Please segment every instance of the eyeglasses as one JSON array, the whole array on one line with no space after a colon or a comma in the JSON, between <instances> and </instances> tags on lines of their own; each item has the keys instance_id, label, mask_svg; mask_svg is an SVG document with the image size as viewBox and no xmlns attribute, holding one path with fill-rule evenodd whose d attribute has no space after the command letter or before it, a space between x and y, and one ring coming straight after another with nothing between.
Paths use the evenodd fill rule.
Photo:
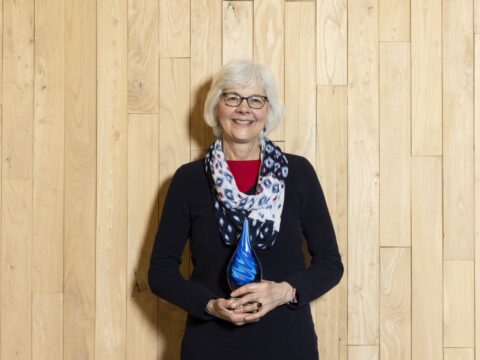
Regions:
<instances>
[{"instance_id":1,"label":"eyeglasses","mask_svg":"<svg viewBox=\"0 0 480 360\"><path fill-rule=\"evenodd\" d=\"M252 95L247 97L243 97L236 93L222 93L224 101L227 106L235 107L239 106L245 99L249 107L253 109L259 109L263 108L268 99L266 96L256 95Z\"/></svg>"}]
</instances>

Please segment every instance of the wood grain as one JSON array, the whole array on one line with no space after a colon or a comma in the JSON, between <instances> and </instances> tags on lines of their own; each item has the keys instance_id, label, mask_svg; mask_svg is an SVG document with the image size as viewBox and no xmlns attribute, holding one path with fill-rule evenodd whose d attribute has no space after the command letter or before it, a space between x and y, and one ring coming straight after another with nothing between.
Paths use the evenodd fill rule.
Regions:
<instances>
[{"instance_id":1,"label":"wood grain","mask_svg":"<svg viewBox=\"0 0 480 360\"><path fill-rule=\"evenodd\" d=\"M64 123L65 62L64 2L60 0L40 0L35 2L35 62L34 95L35 100L34 111L33 186L33 217L32 270L32 291L37 292L63 292L63 261L64 207Z\"/></svg>"},{"instance_id":2,"label":"wood grain","mask_svg":"<svg viewBox=\"0 0 480 360\"><path fill-rule=\"evenodd\" d=\"M474 256L474 172L473 123L473 18L472 12L473 0L460 2L444 1L442 24L443 54L443 126L444 206L444 258L450 260L473 260Z\"/></svg>"},{"instance_id":3,"label":"wood grain","mask_svg":"<svg viewBox=\"0 0 480 360\"><path fill-rule=\"evenodd\" d=\"M348 98L348 178L355 180L349 181L348 190L349 197L348 204L348 239L349 243L348 254L348 290L349 294L348 309L348 341L349 345L379 345L379 128L378 95L378 8L375 1L362 0L348 3L349 33L349 53L348 67L349 75Z\"/></svg>"},{"instance_id":4,"label":"wood grain","mask_svg":"<svg viewBox=\"0 0 480 360\"><path fill-rule=\"evenodd\" d=\"M378 346L348 346L348 359L351 360L378 360L380 359L379 348Z\"/></svg>"},{"instance_id":5,"label":"wood grain","mask_svg":"<svg viewBox=\"0 0 480 360\"><path fill-rule=\"evenodd\" d=\"M189 72L191 65L189 59L161 59L160 66L161 72L159 127L158 137L159 151L158 197L159 215L161 214L169 185L174 173L179 166L190 161L190 152L191 142L189 130L190 119L189 114L190 104L188 100L190 92ZM174 359L180 357L180 345L185 324L186 314L183 310L160 299L158 306L158 356L163 359ZM181 273L185 276L190 276L190 253L187 246L182 257Z\"/></svg>"},{"instance_id":6,"label":"wood grain","mask_svg":"<svg viewBox=\"0 0 480 360\"><path fill-rule=\"evenodd\" d=\"M480 0L475 0L473 1L474 9L473 15L474 17L474 33L476 34L480 33Z\"/></svg>"},{"instance_id":7,"label":"wood grain","mask_svg":"<svg viewBox=\"0 0 480 360\"><path fill-rule=\"evenodd\" d=\"M287 152L294 153L306 157L314 166L316 158L316 95L315 72L315 40L314 36L315 24L315 4L309 3L293 2L285 4L285 31L290 35L285 37L285 49L288 56L285 60L285 66L290 69L285 78L285 146Z\"/></svg>"},{"instance_id":8,"label":"wood grain","mask_svg":"<svg viewBox=\"0 0 480 360\"><path fill-rule=\"evenodd\" d=\"M213 133L203 120L203 109L205 97L210 87L213 75L220 69L222 52L221 47L221 36L222 2L214 0L199 0L191 3L191 15L192 29L194 29L191 34L191 95L191 123L192 149L207 149L214 140ZM210 51L204 51L207 47Z\"/></svg>"},{"instance_id":9,"label":"wood grain","mask_svg":"<svg viewBox=\"0 0 480 360\"><path fill-rule=\"evenodd\" d=\"M412 155L442 155L442 29L442 2L437 0L421 0L411 2L411 60L412 82Z\"/></svg>"},{"instance_id":10,"label":"wood grain","mask_svg":"<svg viewBox=\"0 0 480 360\"><path fill-rule=\"evenodd\" d=\"M204 101L212 77L222 64L235 57L246 57L267 63L272 69L286 105L286 121L270 136L287 151L306 155L317 169L332 217L346 271L340 285L311 304L321 358L331 360L395 358L422 360L437 359L480 359L479 305L480 213L480 129L478 52L480 0L308 0L166 0L50 1L0 0L0 83L0 194L0 359L64 358L69 359L179 359L186 313L156 298L146 290L146 271L152 238L171 177L180 164L203 157L214 136L203 120ZM183 253L182 274L189 277L192 267L188 245Z\"/></svg>"},{"instance_id":11,"label":"wood grain","mask_svg":"<svg viewBox=\"0 0 480 360\"><path fill-rule=\"evenodd\" d=\"M320 85L348 85L347 74L348 65L347 56L347 0L318 0L316 8L316 49L317 83Z\"/></svg>"},{"instance_id":12,"label":"wood grain","mask_svg":"<svg viewBox=\"0 0 480 360\"><path fill-rule=\"evenodd\" d=\"M442 174L441 157L419 157L413 159L412 164L412 300L412 359L418 360L423 359L441 359L443 355L443 300L443 288L442 233Z\"/></svg>"},{"instance_id":13,"label":"wood grain","mask_svg":"<svg viewBox=\"0 0 480 360\"><path fill-rule=\"evenodd\" d=\"M3 78L3 99L5 104L3 108L3 116L2 169L2 177L10 179L32 179L33 157L33 98L34 88L33 84L34 78L34 48L33 44L34 34L34 3L26 0L21 1L5 0L3 6L4 35L3 40L3 67L4 71Z\"/></svg>"},{"instance_id":14,"label":"wood grain","mask_svg":"<svg viewBox=\"0 0 480 360\"><path fill-rule=\"evenodd\" d=\"M7 179L3 178L2 183L2 219L1 280L1 324L0 335L1 339L0 358L5 359L30 359L32 354L31 343L32 316L31 301L31 270L32 210L32 179ZM5 91L6 100L10 95Z\"/></svg>"},{"instance_id":15,"label":"wood grain","mask_svg":"<svg viewBox=\"0 0 480 360\"><path fill-rule=\"evenodd\" d=\"M65 165L64 248L64 359L94 359L95 321L95 256L96 234L96 153L97 149L96 126L96 44L96 0L83 1L69 0L65 4L65 70Z\"/></svg>"},{"instance_id":16,"label":"wood grain","mask_svg":"<svg viewBox=\"0 0 480 360\"><path fill-rule=\"evenodd\" d=\"M410 45L406 43L380 43L380 50L379 98L380 108L380 179L380 240L381 246L410 246L411 228L410 179L411 117L410 98Z\"/></svg>"},{"instance_id":17,"label":"wood grain","mask_svg":"<svg viewBox=\"0 0 480 360\"><path fill-rule=\"evenodd\" d=\"M0 359L30 359L32 354L32 315L31 300L32 280L31 273L32 259L33 193L33 114L34 88L33 84L34 74L34 4L30 1L14 1L4 0L3 5L3 100L5 104L2 108L2 172L1 199L2 223L0 287L1 291L0 314Z\"/></svg>"},{"instance_id":18,"label":"wood grain","mask_svg":"<svg viewBox=\"0 0 480 360\"><path fill-rule=\"evenodd\" d=\"M382 359L391 359L406 360L411 359L411 314L412 310L411 305L411 248L391 248L381 248L380 253L380 272L381 276L380 283L380 354Z\"/></svg>"},{"instance_id":19,"label":"wood grain","mask_svg":"<svg viewBox=\"0 0 480 360\"><path fill-rule=\"evenodd\" d=\"M190 35L191 29L197 30L194 26L191 26L190 17L190 0L159 0L159 52L161 57L190 57Z\"/></svg>"},{"instance_id":20,"label":"wood grain","mask_svg":"<svg viewBox=\"0 0 480 360\"><path fill-rule=\"evenodd\" d=\"M4 27L3 12L3 0L0 0L0 7L2 16L0 16L0 39L2 39L2 45L3 45L3 31ZM3 84L3 58L4 60L3 51L3 46L1 46L0 47L0 84L4 85ZM3 86L0 86L0 105L3 104Z\"/></svg>"},{"instance_id":21,"label":"wood grain","mask_svg":"<svg viewBox=\"0 0 480 360\"><path fill-rule=\"evenodd\" d=\"M128 109L129 113L158 113L158 69L159 45L158 41L159 19L159 4L155 1L131 0L128 3Z\"/></svg>"},{"instance_id":22,"label":"wood grain","mask_svg":"<svg viewBox=\"0 0 480 360\"><path fill-rule=\"evenodd\" d=\"M149 291L148 282L148 271L150 254L155 236L158 222L158 204L157 200L159 155L158 148L158 115L150 114L131 114L128 119L128 237L127 292L128 296L127 305L127 359L157 359L157 297Z\"/></svg>"},{"instance_id":23,"label":"wood grain","mask_svg":"<svg viewBox=\"0 0 480 360\"><path fill-rule=\"evenodd\" d=\"M127 102L127 0L111 0L99 3L97 10L97 29L98 33L97 54L98 83L97 88L97 236L96 244L95 351L95 358L125 359L126 353L126 285L127 251Z\"/></svg>"},{"instance_id":24,"label":"wood grain","mask_svg":"<svg viewBox=\"0 0 480 360\"><path fill-rule=\"evenodd\" d=\"M474 348L445 348L444 352L444 356L443 359L446 360L472 360L474 359L474 355L475 353Z\"/></svg>"},{"instance_id":25,"label":"wood grain","mask_svg":"<svg viewBox=\"0 0 480 360\"><path fill-rule=\"evenodd\" d=\"M280 0L255 0L254 5L254 59L269 65L277 82L278 90L280 99L284 99L285 59L286 56L284 47L285 41L284 17L285 19L284 1ZM282 121L276 130L269 134L270 139L274 141L285 141L285 135L284 124Z\"/></svg>"},{"instance_id":26,"label":"wood grain","mask_svg":"<svg viewBox=\"0 0 480 360\"><path fill-rule=\"evenodd\" d=\"M410 42L410 0L379 0L379 41Z\"/></svg>"},{"instance_id":27,"label":"wood grain","mask_svg":"<svg viewBox=\"0 0 480 360\"><path fill-rule=\"evenodd\" d=\"M480 35L476 34L474 39L475 43L475 53L474 57L475 61L474 76L475 76L474 83L474 135L475 187L475 276L475 326L477 330L480 325L480 246L476 245L480 243L480 220L480 211L478 211L478 204L480 204L480 91L478 90L480 85ZM475 331L475 347L480 349L480 331ZM480 360L480 351L477 351L475 359ZM479 3L475 2L475 6Z\"/></svg>"},{"instance_id":28,"label":"wood grain","mask_svg":"<svg viewBox=\"0 0 480 360\"><path fill-rule=\"evenodd\" d=\"M63 298L63 293L33 293L32 300L32 360L44 360L63 359Z\"/></svg>"},{"instance_id":29,"label":"wood grain","mask_svg":"<svg viewBox=\"0 0 480 360\"><path fill-rule=\"evenodd\" d=\"M222 44L222 63L225 64L231 60L237 58L244 58L253 59L253 2L239 1L223 1Z\"/></svg>"},{"instance_id":30,"label":"wood grain","mask_svg":"<svg viewBox=\"0 0 480 360\"><path fill-rule=\"evenodd\" d=\"M318 86L317 91L317 107L316 168L326 199L335 229L338 244L344 267L344 276L340 284L331 291L315 302L316 314L315 322L317 334L319 338L319 351L321 359L337 359L342 360L347 359L348 354L347 343L347 278L348 274L347 257L348 247L347 243L348 207L347 163L348 165L347 142L348 115L347 98L347 86Z\"/></svg>"},{"instance_id":31,"label":"wood grain","mask_svg":"<svg viewBox=\"0 0 480 360\"><path fill-rule=\"evenodd\" d=\"M474 310L474 261L448 260L444 262L444 303L443 307L444 317L443 330L445 347L474 347L474 321L475 317Z\"/></svg>"}]
</instances>

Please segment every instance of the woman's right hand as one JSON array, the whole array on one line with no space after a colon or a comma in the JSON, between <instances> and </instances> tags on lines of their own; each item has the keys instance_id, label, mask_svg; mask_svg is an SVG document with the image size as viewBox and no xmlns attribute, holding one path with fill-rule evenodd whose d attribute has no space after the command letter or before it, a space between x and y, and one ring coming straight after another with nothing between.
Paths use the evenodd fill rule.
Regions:
<instances>
[{"instance_id":1,"label":"woman's right hand","mask_svg":"<svg viewBox=\"0 0 480 360\"><path fill-rule=\"evenodd\" d=\"M218 318L232 323L239 326L258 321L258 319L254 320L246 321L245 318L249 313L247 312L234 312L230 305L236 300L234 299L227 299L220 298L209 300L206 307L206 312L211 315Z\"/></svg>"}]
</instances>

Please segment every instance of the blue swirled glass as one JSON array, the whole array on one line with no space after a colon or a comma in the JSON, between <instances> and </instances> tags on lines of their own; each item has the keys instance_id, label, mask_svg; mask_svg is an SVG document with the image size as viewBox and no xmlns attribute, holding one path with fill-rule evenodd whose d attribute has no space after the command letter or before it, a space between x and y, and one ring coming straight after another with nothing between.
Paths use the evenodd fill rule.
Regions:
<instances>
[{"instance_id":1,"label":"blue swirled glass","mask_svg":"<svg viewBox=\"0 0 480 360\"><path fill-rule=\"evenodd\" d=\"M249 224L247 218L245 218L243 224L242 232L238 242L237 247L229 263L227 270L227 278L229 286L232 290L249 283L262 280L262 271L260 263L251 245L250 238Z\"/></svg>"}]
</instances>

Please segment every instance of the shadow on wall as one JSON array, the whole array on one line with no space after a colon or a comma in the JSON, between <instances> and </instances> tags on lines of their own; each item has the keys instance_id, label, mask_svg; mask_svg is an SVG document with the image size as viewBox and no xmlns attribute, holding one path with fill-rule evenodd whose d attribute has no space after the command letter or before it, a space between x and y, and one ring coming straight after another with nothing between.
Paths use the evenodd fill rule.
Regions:
<instances>
[{"instance_id":1,"label":"shadow on wall","mask_svg":"<svg viewBox=\"0 0 480 360\"><path fill-rule=\"evenodd\" d=\"M159 188L156 199L152 199L152 205L148 227L145 231L140 257L136 266L135 278L130 285L131 300L142 315L145 325L149 327L148 333L157 333L158 347L158 359L180 359L180 345L183 337L186 318L187 314L182 309L159 298L151 292L148 286L148 270L151 252L163 206L172 179L171 175ZM203 120L204 101L211 84L211 78L199 87L194 99L194 103L191 108L189 125L190 141L190 156L192 160L203 158L206 150L214 140L213 132ZM188 242L182 257L181 274L188 279L191 272L190 254ZM182 164L176 164L178 168Z\"/></svg>"},{"instance_id":2,"label":"shadow on wall","mask_svg":"<svg viewBox=\"0 0 480 360\"><path fill-rule=\"evenodd\" d=\"M206 151L215 139L212 129L205 123L203 115L205 99L211 86L212 78L200 85L194 99L190 116L191 121L190 125L191 149L200 149L204 151L200 153L205 153ZM191 157L193 159L197 159L199 155L194 153Z\"/></svg>"}]
</instances>

